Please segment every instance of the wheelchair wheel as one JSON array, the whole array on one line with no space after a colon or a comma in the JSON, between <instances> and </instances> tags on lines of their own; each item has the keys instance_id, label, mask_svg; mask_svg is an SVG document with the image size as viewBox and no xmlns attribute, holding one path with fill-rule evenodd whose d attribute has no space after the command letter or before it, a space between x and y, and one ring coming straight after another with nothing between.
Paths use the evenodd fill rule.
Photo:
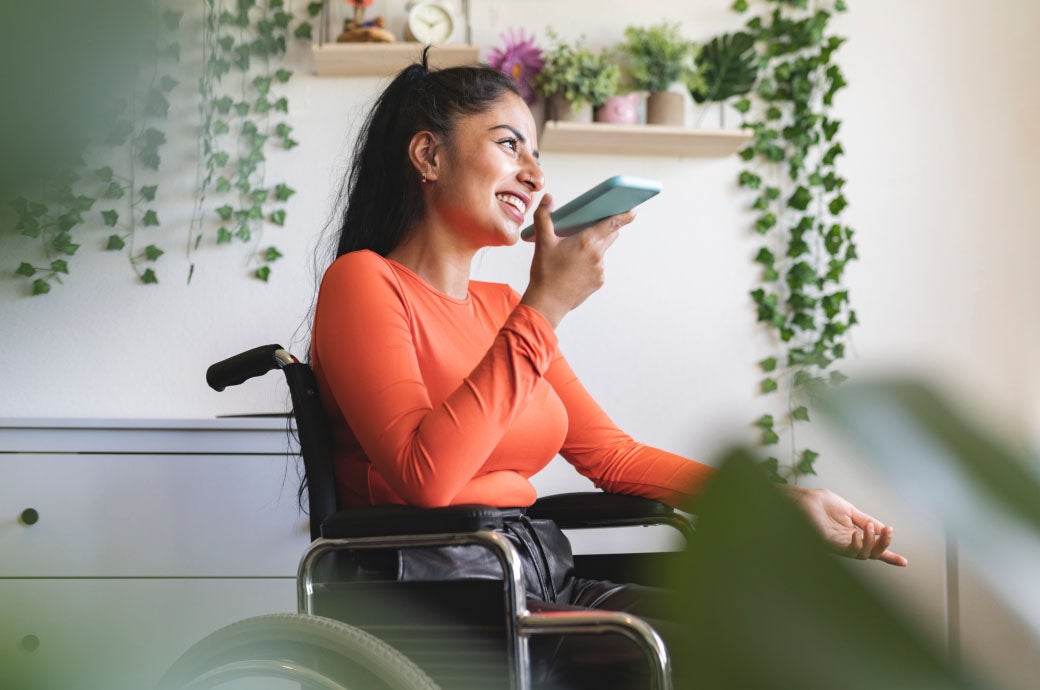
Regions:
<instances>
[{"instance_id":1,"label":"wheelchair wheel","mask_svg":"<svg viewBox=\"0 0 1040 690\"><path fill-rule=\"evenodd\" d=\"M394 648L360 629L328 618L296 614L272 614L246 619L229 625L207 636L184 653L164 675L159 684L159 690L201 690L223 686L246 689L290 686L318 690L438 690L438 686L418 667Z\"/></svg>"}]
</instances>

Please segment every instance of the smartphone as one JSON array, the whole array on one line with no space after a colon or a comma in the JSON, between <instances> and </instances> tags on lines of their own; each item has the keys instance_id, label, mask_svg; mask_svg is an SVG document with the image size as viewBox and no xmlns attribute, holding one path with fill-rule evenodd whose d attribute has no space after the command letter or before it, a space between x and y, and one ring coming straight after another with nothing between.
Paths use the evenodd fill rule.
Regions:
<instances>
[{"instance_id":1,"label":"smartphone","mask_svg":"<svg viewBox=\"0 0 1040 690\"><path fill-rule=\"evenodd\" d=\"M614 176L597 185L561 207L552 212L551 216L556 236L565 237L578 233L603 219L632 209L661 191L662 185L658 181L642 178L626 176ZM521 231L521 238L530 241L534 240L534 225L529 225Z\"/></svg>"}]
</instances>

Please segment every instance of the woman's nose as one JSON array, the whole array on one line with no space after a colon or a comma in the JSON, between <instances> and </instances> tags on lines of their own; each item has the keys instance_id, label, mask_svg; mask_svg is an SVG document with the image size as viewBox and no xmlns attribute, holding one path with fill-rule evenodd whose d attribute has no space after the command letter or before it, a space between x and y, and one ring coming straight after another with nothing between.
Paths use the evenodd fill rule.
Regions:
<instances>
[{"instance_id":1,"label":"woman's nose","mask_svg":"<svg viewBox=\"0 0 1040 690\"><path fill-rule=\"evenodd\" d=\"M544 185L544 175L541 168L534 160L530 165L526 166L522 173L522 182L534 192L540 191Z\"/></svg>"}]
</instances>

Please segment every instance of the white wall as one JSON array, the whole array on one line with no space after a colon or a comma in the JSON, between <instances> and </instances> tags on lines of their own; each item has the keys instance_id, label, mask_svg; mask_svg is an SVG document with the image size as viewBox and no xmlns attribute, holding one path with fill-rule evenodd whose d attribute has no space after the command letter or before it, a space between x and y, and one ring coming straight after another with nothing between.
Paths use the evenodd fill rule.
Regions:
<instances>
[{"instance_id":1,"label":"white wall","mask_svg":"<svg viewBox=\"0 0 1040 690\"><path fill-rule=\"evenodd\" d=\"M1007 430L1040 438L1040 331L1034 302L1040 279L1032 264L1040 254L1038 171L1040 96L1032 84L1040 63L1040 5L1032 0L1002 0L996 3L876 0L854 3L835 28L851 40L837 53L850 85L839 97L850 224L857 229L861 260L849 268L851 295L862 324L853 333L851 373L898 369L924 372L974 401L979 415ZM85 251L65 284L43 298L24 298L25 281L6 273L0 280L0 307L7 354L0 417L191 417L285 409L285 391L274 378L219 395L206 389L202 375L208 363L245 348L270 341L295 342L314 291L310 257L341 174L353 127L382 80L317 78L300 73L288 85L298 149L272 158L269 168L299 191L288 204L289 225L269 233L285 254L268 285L242 278L246 271L229 251L204 245L193 284L185 288L182 252L194 170L190 98L185 96L167 155L182 164L170 166L162 212L167 248L159 286L139 286L119 255ZM586 384L620 425L642 441L708 460L723 442L752 436L747 423L761 413L754 363L770 350L768 338L756 327L748 292L756 278L747 199L734 184L740 161L546 154L542 159L550 191L563 200L612 173L661 178L666 192L646 206L610 252L608 285L560 326L561 344ZM510 25L541 33L547 24L570 38L582 33L596 46L618 42L624 26L675 18L694 39L740 26L728 0L664 1L651 3L476 0L473 4L473 40L488 47ZM903 547L915 564L908 572L865 566L882 587L898 593L936 635L942 631L942 550L936 526L888 494L883 483L855 462L831 455L820 460L821 481L899 526ZM1002 622L987 642L969 619L964 624L983 664L996 668L1007 686L1025 688L1036 675L1035 653L1008 655L1022 643L1014 622L997 605L984 609ZM521 290L526 280L529 246L488 251L479 258L476 277L505 280ZM8 238L0 252L13 271L28 245ZM297 51L292 58L305 68L307 56ZM398 6L377 0L375 12ZM560 484L558 467L547 484Z\"/></svg>"}]
</instances>

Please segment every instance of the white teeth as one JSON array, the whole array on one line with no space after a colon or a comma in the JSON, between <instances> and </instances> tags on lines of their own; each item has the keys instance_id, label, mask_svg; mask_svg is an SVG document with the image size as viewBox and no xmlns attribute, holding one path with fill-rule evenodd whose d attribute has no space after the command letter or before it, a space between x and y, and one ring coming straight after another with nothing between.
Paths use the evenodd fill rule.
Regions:
<instances>
[{"instance_id":1,"label":"white teeth","mask_svg":"<svg viewBox=\"0 0 1040 690\"><path fill-rule=\"evenodd\" d=\"M509 194L497 194L495 197L509 204L518 210L522 214L526 213L527 205L523 200L516 196Z\"/></svg>"}]
</instances>

